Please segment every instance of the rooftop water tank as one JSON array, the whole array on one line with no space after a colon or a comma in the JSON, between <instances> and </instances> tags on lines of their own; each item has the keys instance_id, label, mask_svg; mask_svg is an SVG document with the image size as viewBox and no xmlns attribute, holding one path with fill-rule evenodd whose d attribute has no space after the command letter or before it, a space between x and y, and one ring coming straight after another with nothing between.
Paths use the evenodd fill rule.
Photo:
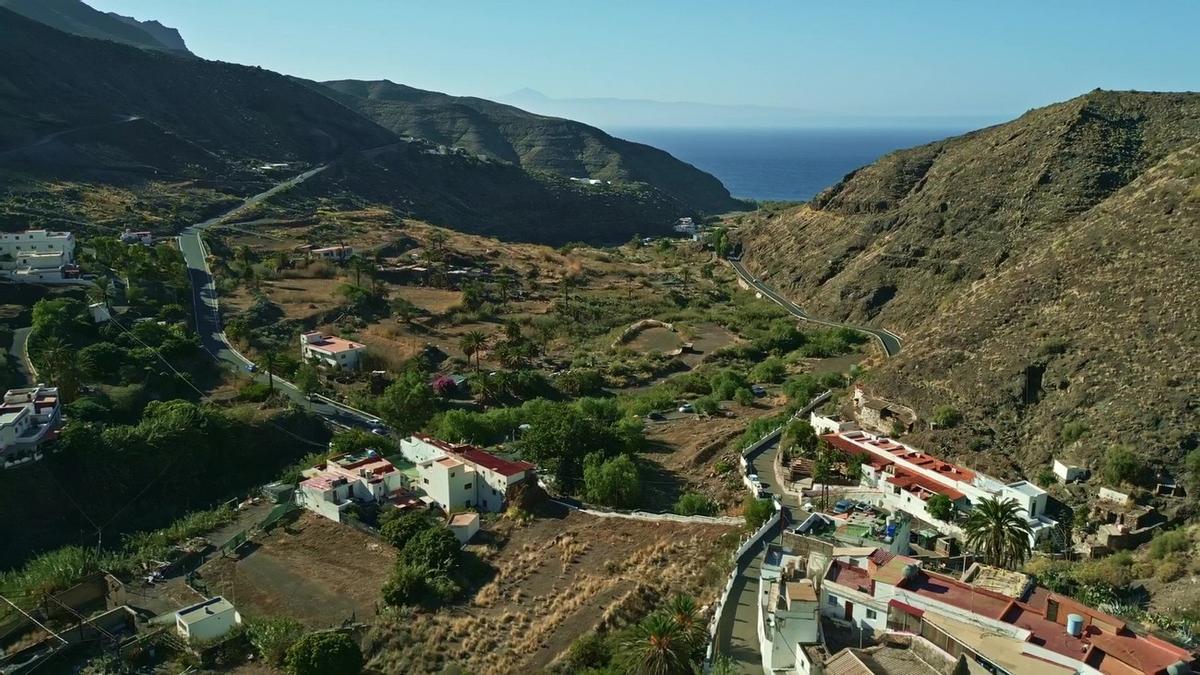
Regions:
<instances>
[{"instance_id":1,"label":"rooftop water tank","mask_svg":"<svg viewBox=\"0 0 1200 675\"><path fill-rule=\"evenodd\" d=\"M1067 618L1066 627L1068 634L1074 637L1080 637L1082 633L1084 620L1080 614L1070 613Z\"/></svg>"}]
</instances>

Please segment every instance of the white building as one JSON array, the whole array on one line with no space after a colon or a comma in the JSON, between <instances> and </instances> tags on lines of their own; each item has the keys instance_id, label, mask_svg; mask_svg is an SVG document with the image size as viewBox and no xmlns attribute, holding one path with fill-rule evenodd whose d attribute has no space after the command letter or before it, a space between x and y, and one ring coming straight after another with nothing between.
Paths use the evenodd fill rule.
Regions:
<instances>
[{"instance_id":1,"label":"white building","mask_svg":"<svg viewBox=\"0 0 1200 675\"><path fill-rule=\"evenodd\" d=\"M358 503L407 502L406 479L403 473L373 450L368 450L362 453L343 455L330 459L323 464L303 472L305 479L299 485L294 497L297 504L334 521L341 522L344 513Z\"/></svg>"},{"instance_id":2,"label":"white building","mask_svg":"<svg viewBox=\"0 0 1200 675\"><path fill-rule=\"evenodd\" d=\"M1052 471L1060 483L1068 483L1086 479L1089 473L1088 469L1076 465L1067 463L1059 459L1054 459Z\"/></svg>"},{"instance_id":3,"label":"white building","mask_svg":"<svg viewBox=\"0 0 1200 675\"><path fill-rule=\"evenodd\" d=\"M448 523L448 527L461 544L467 544L471 539L480 529L480 518L478 513L470 512L456 514L451 517Z\"/></svg>"},{"instance_id":4,"label":"white building","mask_svg":"<svg viewBox=\"0 0 1200 675\"><path fill-rule=\"evenodd\" d=\"M1025 480L1006 484L985 474L950 463L883 436L856 430L826 434L820 437L834 448L851 455L864 456L864 482L882 490L882 508L907 512L935 525L945 534L960 535L957 527L933 517L927 511L926 504L933 495L940 494L948 498L958 511L966 512L985 498L1016 501L1024 512L1031 531L1031 543L1036 544L1058 524L1045 515L1047 492Z\"/></svg>"},{"instance_id":5,"label":"white building","mask_svg":"<svg viewBox=\"0 0 1200 675\"><path fill-rule=\"evenodd\" d=\"M448 443L420 434L401 440L401 452L405 458L417 465L421 487L432 500L448 513L469 508L490 512L501 512L518 487L525 484L536 484L534 465L524 462L507 460L470 445Z\"/></svg>"},{"instance_id":6,"label":"white building","mask_svg":"<svg viewBox=\"0 0 1200 675\"><path fill-rule=\"evenodd\" d=\"M309 253L314 257L327 260L335 260L340 261L345 260L354 255L354 249L349 246L334 246L312 249Z\"/></svg>"},{"instance_id":7,"label":"white building","mask_svg":"<svg viewBox=\"0 0 1200 675\"><path fill-rule=\"evenodd\" d=\"M79 272L74 260L75 238L71 232L48 231L43 229L12 233L0 233L0 275L12 281L35 283L51 283L78 278Z\"/></svg>"},{"instance_id":8,"label":"white building","mask_svg":"<svg viewBox=\"0 0 1200 675\"><path fill-rule=\"evenodd\" d=\"M806 646L821 643L820 612L819 598L812 581L805 577L805 560L801 557L783 553L776 562L769 555L761 566L758 599L758 632L763 669L767 673L779 671L798 672L807 660L802 656Z\"/></svg>"},{"instance_id":9,"label":"white building","mask_svg":"<svg viewBox=\"0 0 1200 675\"><path fill-rule=\"evenodd\" d=\"M938 646L983 666L988 672L1027 673L1070 673L1114 675L1137 673L1165 675L1169 672L1187 672L1194 655L1157 638L1138 634L1126 622L1032 583L1026 576L991 568L992 574L978 574L978 567L968 571L971 582L923 569L917 560L879 550L864 556L836 556L824 574L820 588L821 613L836 626L876 636L887 631L930 636ZM1012 576L1022 577L1022 583L1012 583Z\"/></svg>"},{"instance_id":10,"label":"white building","mask_svg":"<svg viewBox=\"0 0 1200 675\"><path fill-rule=\"evenodd\" d=\"M301 356L304 360L311 360L328 367L346 370L352 370L358 367L366 350L365 345L334 336L328 336L316 331L305 333L300 336Z\"/></svg>"},{"instance_id":11,"label":"white building","mask_svg":"<svg viewBox=\"0 0 1200 675\"><path fill-rule=\"evenodd\" d=\"M131 244L140 244L148 246L153 243L153 233L149 231L133 231L126 229L121 234L119 238L122 243Z\"/></svg>"},{"instance_id":12,"label":"white building","mask_svg":"<svg viewBox=\"0 0 1200 675\"><path fill-rule=\"evenodd\" d=\"M860 427L853 421L844 420L836 416L821 415L815 411L810 412L809 422L817 435L821 435L846 431L856 430Z\"/></svg>"},{"instance_id":13,"label":"white building","mask_svg":"<svg viewBox=\"0 0 1200 675\"><path fill-rule=\"evenodd\" d=\"M242 623L242 618L233 605L220 595L178 610L175 615L177 631L187 642L192 643L214 640L224 635Z\"/></svg>"},{"instance_id":14,"label":"white building","mask_svg":"<svg viewBox=\"0 0 1200 675\"><path fill-rule=\"evenodd\" d=\"M5 467L42 458L39 449L42 444L57 437L57 430L61 423L61 402L56 387L39 386L9 390L5 393L0 410L0 465Z\"/></svg>"}]
</instances>

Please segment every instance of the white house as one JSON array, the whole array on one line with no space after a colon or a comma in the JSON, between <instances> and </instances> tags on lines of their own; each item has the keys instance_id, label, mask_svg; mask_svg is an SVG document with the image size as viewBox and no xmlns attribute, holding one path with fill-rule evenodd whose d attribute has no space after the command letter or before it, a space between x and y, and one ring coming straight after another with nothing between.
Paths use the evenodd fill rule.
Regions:
<instances>
[{"instance_id":1,"label":"white house","mask_svg":"<svg viewBox=\"0 0 1200 675\"><path fill-rule=\"evenodd\" d=\"M221 637L242 623L242 618L233 605L222 596L216 596L177 611L175 615L177 632L189 643L208 641Z\"/></svg>"},{"instance_id":2,"label":"white house","mask_svg":"<svg viewBox=\"0 0 1200 675\"><path fill-rule=\"evenodd\" d=\"M297 504L334 521L341 522L346 511L358 502L375 503L390 501L397 503L407 503L406 478L396 467L373 450L360 453L343 455L330 459L323 464L303 472L305 479L299 485L294 498Z\"/></svg>"},{"instance_id":3,"label":"white house","mask_svg":"<svg viewBox=\"0 0 1200 675\"><path fill-rule=\"evenodd\" d=\"M329 260L345 260L354 255L354 249L349 246L334 246L312 249L309 253L314 257Z\"/></svg>"},{"instance_id":4,"label":"white house","mask_svg":"<svg viewBox=\"0 0 1200 675\"><path fill-rule=\"evenodd\" d=\"M12 281L38 283L51 283L77 278L79 273L74 260L75 239L73 233L50 231L42 229L11 233L0 233L0 275Z\"/></svg>"},{"instance_id":5,"label":"white house","mask_svg":"<svg viewBox=\"0 0 1200 675\"><path fill-rule=\"evenodd\" d=\"M1086 468L1065 462L1059 459L1054 459L1052 470L1056 478L1063 483L1069 483L1086 479L1089 473Z\"/></svg>"},{"instance_id":6,"label":"white house","mask_svg":"<svg viewBox=\"0 0 1200 675\"><path fill-rule=\"evenodd\" d=\"M817 435L836 433L844 431L849 431L858 429L858 425L853 421L844 420L839 417L830 415L822 415L814 411L810 412L809 422Z\"/></svg>"},{"instance_id":7,"label":"white house","mask_svg":"<svg viewBox=\"0 0 1200 675\"><path fill-rule=\"evenodd\" d=\"M328 367L348 370L357 369L366 350L365 345L334 336L328 336L316 331L305 333L300 336L301 355L304 360L311 360Z\"/></svg>"},{"instance_id":8,"label":"white house","mask_svg":"<svg viewBox=\"0 0 1200 675\"><path fill-rule=\"evenodd\" d=\"M813 582L805 577L805 560L801 557L783 553L776 564L768 557L761 566L758 600L758 632L763 670L768 673L779 671L798 672L808 659L803 657L805 646L822 643L820 628L820 604Z\"/></svg>"},{"instance_id":9,"label":"white house","mask_svg":"<svg viewBox=\"0 0 1200 675\"><path fill-rule=\"evenodd\" d=\"M480 518L478 513L471 512L457 513L449 519L448 526L451 531L461 544L467 544L471 539L480 529Z\"/></svg>"},{"instance_id":10,"label":"white house","mask_svg":"<svg viewBox=\"0 0 1200 675\"><path fill-rule=\"evenodd\" d=\"M401 440L401 452L405 458L416 463L421 482L419 486L447 513L472 508L489 512L502 511L518 487L525 484L536 484L534 465L524 462L507 460L468 444L452 444L420 434Z\"/></svg>"},{"instance_id":11,"label":"white house","mask_svg":"<svg viewBox=\"0 0 1200 675\"><path fill-rule=\"evenodd\" d=\"M9 390L4 394L3 403L0 407L0 464L6 467L13 464L40 458L39 447L45 442L56 438L58 428L61 424L61 405L57 388L38 385L34 387Z\"/></svg>"},{"instance_id":12,"label":"white house","mask_svg":"<svg viewBox=\"0 0 1200 675\"><path fill-rule=\"evenodd\" d=\"M120 234L119 238L122 243L131 244L140 244L150 246L153 242L153 233L149 231L133 231L126 229Z\"/></svg>"},{"instance_id":13,"label":"white house","mask_svg":"<svg viewBox=\"0 0 1200 675\"><path fill-rule=\"evenodd\" d=\"M907 512L935 525L945 534L958 535L958 528L932 517L926 509L926 504L933 495L940 494L948 498L958 511L966 512L985 498L1016 501L1022 508L1031 531L1031 543L1035 544L1050 533L1058 523L1045 515L1047 492L1025 480L1006 484L985 474L945 461L887 437L857 430L824 434L820 439L846 454L864 456L863 482L882 489L882 507Z\"/></svg>"},{"instance_id":14,"label":"white house","mask_svg":"<svg viewBox=\"0 0 1200 675\"><path fill-rule=\"evenodd\" d=\"M996 584L994 588L923 569L919 561L879 550L865 556L835 556L823 576L820 588L821 612L833 624L875 634L891 631L938 637L935 643L954 654L964 654L990 672L1028 673L1063 672L1111 675L1145 673L1156 675L1186 671L1194 657L1189 651L1152 636L1139 635L1126 622L1032 583ZM986 575L995 580L1004 575Z\"/></svg>"}]
</instances>

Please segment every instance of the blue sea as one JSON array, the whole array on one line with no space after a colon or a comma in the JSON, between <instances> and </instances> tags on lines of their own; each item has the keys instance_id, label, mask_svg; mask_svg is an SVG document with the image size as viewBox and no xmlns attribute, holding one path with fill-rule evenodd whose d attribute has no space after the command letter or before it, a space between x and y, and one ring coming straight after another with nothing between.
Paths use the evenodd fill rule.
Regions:
<instances>
[{"instance_id":1,"label":"blue sea","mask_svg":"<svg viewBox=\"0 0 1200 675\"><path fill-rule=\"evenodd\" d=\"M963 133L966 129L680 129L654 128L621 128L609 130L613 135L657 147L719 178L735 197L763 200L807 200L835 183L852 170L872 162L886 153Z\"/></svg>"}]
</instances>

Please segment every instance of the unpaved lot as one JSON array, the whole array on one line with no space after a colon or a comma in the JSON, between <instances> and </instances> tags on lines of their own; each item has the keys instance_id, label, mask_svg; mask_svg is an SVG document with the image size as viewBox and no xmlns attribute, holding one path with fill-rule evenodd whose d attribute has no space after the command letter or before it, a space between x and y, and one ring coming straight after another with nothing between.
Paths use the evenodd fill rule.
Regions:
<instances>
[{"instance_id":1,"label":"unpaved lot","mask_svg":"<svg viewBox=\"0 0 1200 675\"><path fill-rule=\"evenodd\" d=\"M238 556L215 559L201 568L200 573L212 593L223 595L235 603L241 612L250 617L285 615L293 617L314 628L335 625L352 616L360 621L368 621L375 615L382 587L391 573L396 555L391 547L351 527L338 524L305 511L297 521L259 537L241 549Z\"/></svg>"},{"instance_id":2,"label":"unpaved lot","mask_svg":"<svg viewBox=\"0 0 1200 675\"><path fill-rule=\"evenodd\" d=\"M644 615L670 593L687 593L707 604L713 601L726 572L725 563L740 534L735 527L607 519L560 509L547 511L525 526L503 520L492 529L497 545L472 547L497 570L494 578L465 606L428 613L406 612L383 616L367 643L372 665L385 673L434 673L453 663L465 672L488 673L539 672L567 650L576 639L602 625L619 625Z\"/></svg>"}]
</instances>

